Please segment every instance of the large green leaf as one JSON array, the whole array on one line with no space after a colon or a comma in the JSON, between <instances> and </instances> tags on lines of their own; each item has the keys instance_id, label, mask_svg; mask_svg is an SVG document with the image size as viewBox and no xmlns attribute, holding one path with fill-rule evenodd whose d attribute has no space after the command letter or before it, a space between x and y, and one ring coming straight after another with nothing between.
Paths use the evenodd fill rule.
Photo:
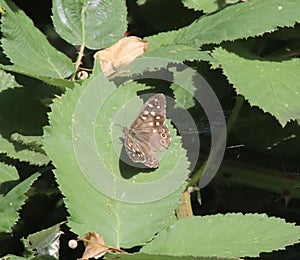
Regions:
<instances>
[{"instance_id":1,"label":"large green leaf","mask_svg":"<svg viewBox=\"0 0 300 260\"><path fill-rule=\"evenodd\" d=\"M260 107L263 111L268 112L277 118L282 125L286 125L288 121L300 118L300 75L298 74L300 63L299 59L285 60L286 61L265 60L252 54L240 45L236 45L229 46L229 50L219 47L212 53L217 62L215 64L220 65L229 82L233 84L238 94L242 94L249 101L251 105Z\"/></svg>"},{"instance_id":2,"label":"large green leaf","mask_svg":"<svg viewBox=\"0 0 300 260\"><path fill-rule=\"evenodd\" d=\"M15 224L18 219L19 215L18 212L21 208L27 198L24 194L25 194L27 190L28 190L39 175L37 172L20 183L7 193L5 197L0 197L0 232L7 233L11 232L11 227Z\"/></svg>"},{"instance_id":3,"label":"large green leaf","mask_svg":"<svg viewBox=\"0 0 300 260\"><path fill-rule=\"evenodd\" d=\"M73 45L85 46L91 49L101 49L110 45L111 45L124 36L127 28L127 13L125 1L119 0L104 0L100 1L80 0L75 1L73 0L54 0L52 9L53 13L53 22L56 30L60 36Z\"/></svg>"},{"instance_id":4,"label":"large green leaf","mask_svg":"<svg viewBox=\"0 0 300 260\"><path fill-rule=\"evenodd\" d=\"M160 167L151 172L128 166L120 160L120 155L123 160L121 137L124 135L120 126L129 126L142 103L136 96L137 91L146 90L145 86L133 83L122 86L117 89L113 83L108 81L102 74L85 82L84 86L79 86L72 90L68 90L64 96L53 104L50 116L50 126L45 128L44 148L52 160L56 168L55 173L60 189L65 197L65 202L70 214L69 224L73 231L81 236L88 231L95 231L104 237L105 243L117 247L130 247L142 244L153 237L157 232L174 221L174 212L187 177L189 163L186 158L186 153L181 147L180 138L176 136L175 131L171 129L172 143L160 162Z\"/></svg>"},{"instance_id":5,"label":"large green leaf","mask_svg":"<svg viewBox=\"0 0 300 260\"><path fill-rule=\"evenodd\" d=\"M2 34L1 45L5 53L14 65L7 67L13 67L14 70L22 74L29 74L38 77L46 77L62 79L70 76L74 68L74 67L70 59L50 45L45 36L36 28L31 20L26 16L24 12L14 5L13 1L5 0L0 0L0 5L4 7L7 12L1 18L1 30Z\"/></svg>"},{"instance_id":6,"label":"large green leaf","mask_svg":"<svg viewBox=\"0 0 300 260\"><path fill-rule=\"evenodd\" d=\"M248 214L244 215L240 213L236 214L228 214L224 215L220 214L209 216L189 218L180 220L171 225L168 229L158 234L156 238L143 247L141 251L145 253L152 254L180 256L205 256L228 257L241 257L245 256L256 257L262 252L269 252L275 250L284 249L285 247L299 242L300 236L300 227L293 224L287 223L282 219L268 216L264 214Z\"/></svg>"},{"instance_id":7,"label":"large green leaf","mask_svg":"<svg viewBox=\"0 0 300 260\"><path fill-rule=\"evenodd\" d=\"M203 16L184 29L181 29L179 34L176 39L176 43L189 44L193 44L197 46L212 43L220 43L224 41L239 39L260 35L266 32L270 32L275 31L278 27L289 26L294 26L296 22L300 22L300 1L296 0L283 1L279 0L252 0L239 3L235 5L229 6L213 14L209 15Z\"/></svg>"},{"instance_id":8,"label":"large green leaf","mask_svg":"<svg viewBox=\"0 0 300 260\"><path fill-rule=\"evenodd\" d=\"M230 258L210 257L202 257L182 256L184 257L175 256L157 255L140 253L130 254L115 254L109 253L105 255L105 259L110 260L118 259L119 260L178 260L176 259L183 260L227 260L238 259L236 258Z\"/></svg>"}]
</instances>

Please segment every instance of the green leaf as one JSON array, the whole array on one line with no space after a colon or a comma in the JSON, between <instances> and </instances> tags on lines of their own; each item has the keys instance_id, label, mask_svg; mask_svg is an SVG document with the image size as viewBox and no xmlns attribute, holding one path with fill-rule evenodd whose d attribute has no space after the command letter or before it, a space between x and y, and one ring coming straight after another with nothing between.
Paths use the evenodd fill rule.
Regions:
<instances>
[{"instance_id":1,"label":"green leaf","mask_svg":"<svg viewBox=\"0 0 300 260\"><path fill-rule=\"evenodd\" d=\"M58 259L54 257L49 255L43 255L32 257L22 257L9 254L10 255L6 255L3 259L2 257L1 260L55 260Z\"/></svg>"},{"instance_id":2,"label":"green leaf","mask_svg":"<svg viewBox=\"0 0 300 260\"><path fill-rule=\"evenodd\" d=\"M54 256L58 259L59 253L59 239L61 235L63 233L60 229L60 225L63 223L59 223L51 227L29 235L27 239L30 248L35 249L38 254L41 255L49 255Z\"/></svg>"},{"instance_id":3,"label":"green leaf","mask_svg":"<svg viewBox=\"0 0 300 260\"><path fill-rule=\"evenodd\" d=\"M15 80L14 76L11 76L13 75L7 73L2 70L0 70L0 92L6 89L11 88L20 87L20 86Z\"/></svg>"},{"instance_id":4,"label":"green leaf","mask_svg":"<svg viewBox=\"0 0 300 260\"><path fill-rule=\"evenodd\" d=\"M170 87L172 89L173 89L174 94L177 104L181 104L179 105L182 106L186 109L193 107L195 105L194 98L194 94L196 90L193 79L197 72L187 67L181 71L177 71L175 66L174 68L170 68L170 69L174 74L174 81L177 83L172 83Z\"/></svg>"},{"instance_id":5,"label":"green leaf","mask_svg":"<svg viewBox=\"0 0 300 260\"><path fill-rule=\"evenodd\" d=\"M199 257L185 256L181 257L177 256L155 255L141 253L129 254L115 254L109 253L105 255L105 259L110 260L118 259L119 260L178 260L176 259L183 260L227 260L238 259L236 258L229 258L209 257Z\"/></svg>"},{"instance_id":6,"label":"green leaf","mask_svg":"<svg viewBox=\"0 0 300 260\"><path fill-rule=\"evenodd\" d=\"M3 184L3 182L10 181L14 181L18 179L19 178L17 170L16 171L15 167L5 164L1 162L0 163L0 184Z\"/></svg>"},{"instance_id":7,"label":"green leaf","mask_svg":"<svg viewBox=\"0 0 300 260\"><path fill-rule=\"evenodd\" d=\"M224 7L229 4L233 4L238 2L241 0L220 0L216 1L208 0L200 0L202 1L196 0L182 0L183 5L188 8L193 9L197 11L202 11L205 13L209 13L217 10Z\"/></svg>"},{"instance_id":8,"label":"green leaf","mask_svg":"<svg viewBox=\"0 0 300 260\"><path fill-rule=\"evenodd\" d=\"M207 51L200 51L196 49L193 47L186 45L172 44L174 45L162 46L161 46L156 49L151 51L147 51L144 56L147 57L152 57L165 58L179 62L199 60L212 61L212 58Z\"/></svg>"},{"instance_id":9,"label":"green leaf","mask_svg":"<svg viewBox=\"0 0 300 260\"><path fill-rule=\"evenodd\" d=\"M180 30L180 33L176 39L176 43L187 44L192 44L198 46L205 44L216 43L220 43L223 41L235 40L252 36L262 35L263 33L275 31L277 28L286 26L290 27L295 25L295 23L300 21L300 12L297 11L300 9L300 1L296 0L285 1L277 0L252 0L250 1L242 2L225 8L211 15L203 16L185 28Z\"/></svg>"},{"instance_id":10,"label":"green leaf","mask_svg":"<svg viewBox=\"0 0 300 260\"><path fill-rule=\"evenodd\" d=\"M207 51L199 51L199 47L191 46L184 44L176 44L175 41L176 37L180 34L181 30L175 31L170 31L147 37L144 40L148 41L148 47L147 52L142 56L149 57L166 58L177 62L190 61L198 60L211 61L212 58Z\"/></svg>"},{"instance_id":11,"label":"green leaf","mask_svg":"<svg viewBox=\"0 0 300 260\"><path fill-rule=\"evenodd\" d=\"M271 114L276 117L283 126L287 124L290 120L294 120L300 118L300 77L298 70L300 63L299 59L294 59L282 61L270 60L265 60L252 54L240 45L231 45L229 49L218 48L213 52L213 56L216 60L215 66L220 64L224 73L228 79L234 86L238 94L242 95L249 100L251 105L260 107L263 111Z\"/></svg>"},{"instance_id":12,"label":"green leaf","mask_svg":"<svg viewBox=\"0 0 300 260\"><path fill-rule=\"evenodd\" d=\"M10 233L12 227L16 222L17 221L19 216L18 212L21 208L21 207L25 202L27 198L24 194L26 193L36 179L38 178L39 174L35 173L20 183L11 190L7 194L5 197L1 197L0 200L0 232L6 233Z\"/></svg>"},{"instance_id":13,"label":"green leaf","mask_svg":"<svg viewBox=\"0 0 300 260\"><path fill-rule=\"evenodd\" d=\"M151 172L128 166L122 160L122 143L119 138L123 136L121 126L127 126L132 121L142 104L141 100L137 99L136 92L147 89L143 85L132 83L117 88L102 75L92 77L82 85L72 90L68 90L61 100L55 100L50 116L50 126L45 128L44 147L56 168L55 173L59 187L65 197L65 202L70 214L69 224L73 231L82 236L87 230L92 230L103 236L106 244L117 247L127 248L142 244L153 237L160 230L174 221L174 212L184 187L188 172L189 164L186 157L186 151L181 148L180 138L176 136L175 131L171 128L172 142L161 160L159 168Z\"/></svg>"},{"instance_id":14,"label":"green leaf","mask_svg":"<svg viewBox=\"0 0 300 260\"><path fill-rule=\"evenodd\" d=\"M0 183L3 184L3 182L10 181L14 181L19 179L19 176L17 171L15 167L13 166L8 165L1 162L0 163Z\"/></svg>"},{"instance_id":15,"label":"green leaf","mask_svg":"<svg viewBox=\"0 0 300 260\"><path fill-rule=\"evenodd\" d=\"M119 0L85 1L61 0L55 0L53 3L52 13L53 11L53 23L58 34L65 40L74 45L86 46L91 49L101 49L111 45L124 36L127 28L127 13L125 1Z\"/></svg>"},{"instance_id":16,"label":"green leaf","mask_svg":"<svg viewBox=\"0 0 300 260\"><path fill-rule=\"evenodd\" d=\"M158 49L162 46L165 46L175 44L175 39L177 38L181 31L179 30L175 30L173 31L163 32L156 35L150 36L143 39L146 41L148 41L148 48L146 54Z\"/></svg>"},{"instance_id":17,"label":"green leaf","mask_svg":"<svg viewBox=\"0 0 300 260\"><path fill-rule=\"evenodd\" d=\"M24 12L14 5L14 3L8 0L0 0L0 4L5 8L6 14L1 17L1 27L2 35L1 44L4 51L14 65L11 66L17 73L35 75L35 77L46 77L63 79L71 75L74 67L70 59L50 45L45 36L36 28L34 26L33 22L26 16Z\"/></svg>"},{"instance_id":18,"label":"green leaf","mask_svg":"<svg viewBox=\"0 0 300 260\"><path fill-rule=\"evenodd\" d=\"M74 82L71 81L66 79L56 78L46 77L34 74L31 71L30 73L22 69L20 71L20 68L12 65L5 66L0 64L0 69L2 69L5 71L13 72L17 73L30 77L35 78L44 82L51 85L59 87L62 89L69 88L73 88L74 86Z\"/></svg>"},{"instance_id":19,"label":"green leaf","mask_svg":"<svg viewBox=\"0 0 300 260\"><path fill-rule=\"evenodd\" d=\"M47 155L43 152L32 149L32 146L18 144L8 140L4 138L0 135L0 153L4 153L9 157L13 159L19 159L17 160L28 162L33 165L39 165L39 166L48 164L50 160L49 159Z\"/></svg>"},{"instance_id":20,"label":"green leaf","mask_svg":"<svg viewBox=\"0 0 300 260\"><path fill-rule=\"evenodd\" d=\"M219 7L217 1L207 0L200 0L202 1L196 0L182 0L182 2L185 7L199 11L203 10L206 14L207 13L217 10Z\"/></svg>"},{"instance_id":21,"label":"green leaf","mask_svg":"<svg viewBox=\"0 0 300 260\"><path fill-rule=\"evenodd\" d=\"M11 135L12 140L21 143L19 144L30 145L34 145L36 147L40 147L41 145L42 137L40 136L25 136L18 133L15 133Z\"/></svg>"},{"instance_id":22,"label":"green leaf","mask_svg":"<svg viewBox=\"0 0 300 260\"><path fill-rule=\"evenodd\" d=\"M21 147L25 147L38 153L42 153L45 154L41 146L42 146L42 136L25 136L18 133L15 133L11 135L11 140L17 142Z\"/></svg>"},{"instance_id":23,"label":"green leaf","mask_svg":"<svg viewBox=\"0 0 300 260\"><path fill-rule=\"evenodd\" d=\"M10 65L1 65L0 63L0 69L4 70L5 71L18 73L29 77L35 78L44 82L51 85L60 87L62 89L69 88L73 88L74 86L74 82L71 81L66 79L58 78L47 77L39 75L36 75L36 73L32 71L30 72L27 71L19 68L18 66Z\"/></svg>"},{"instance_id":24,"label":"green leaf","mask_svg":"<svg viewBox=\"0 0 300 260\"><path fill-rule=\"evenodd\" d=\"M205 256L228 257L244 257L242 256L257 257L262 252L270 252L274 250L285 249L285 247L299 242L300 236L300 227L293 224L287 223L282 219L268 216L264 214L248 214L244 215L239 213L237 214L228 214L224 215L220 214L209 216L181 219L173 224L166 230L159 233L157 237L142 248L142 253L155 254L161 254L177 256Z\"/></svg>"},{"instance_id":25,"label":"green leaf","mask_svg":"<svg viewBox=\"0 0 300 260\"><path fill-rule=\"evenodd\" d=\"M4 194L6 194L18 183L19 177L18 173L15 167L0 162L0 197L3 197Z\"/></svg>"}]
</instances>

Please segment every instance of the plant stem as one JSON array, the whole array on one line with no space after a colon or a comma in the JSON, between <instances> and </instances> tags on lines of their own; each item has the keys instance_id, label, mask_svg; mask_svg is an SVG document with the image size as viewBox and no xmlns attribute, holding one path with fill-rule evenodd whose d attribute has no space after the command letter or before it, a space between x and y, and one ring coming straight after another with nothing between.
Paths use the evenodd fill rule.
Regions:
<instances>
[{"instance_id":1,"label":"plant stem","mask_svg":"<svg viewBox=\"0 0 300 260\"><path fill-rule=\"evenodd\" d=\"M85 22L84 24L85 18L85 13L86 9L83 5L81 12L82 30L82 40L78 54L77 59L75 63L75 72L74 70L73 74L71 78L71 81L74 81L79 68L81 64L82 57L84 56L85 42Z\"/></svg>"}]
</instances>

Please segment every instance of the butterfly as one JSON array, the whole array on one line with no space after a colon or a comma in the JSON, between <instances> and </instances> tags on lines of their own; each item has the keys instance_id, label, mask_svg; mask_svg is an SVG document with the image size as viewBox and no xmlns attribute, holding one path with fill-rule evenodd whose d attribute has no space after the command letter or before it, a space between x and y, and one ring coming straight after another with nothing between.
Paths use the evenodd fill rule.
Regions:
<instances>
[{"instance_id":1,"label":"butterfly","mask_svg":"<svg viewBox=\"0 0 300 260\"><path fill-rule=\"evenodd\" d=\"M170 133L168 127L165 123L166 117L166 97L162 94L156 94L147 100L136 118L131 125L129 129L125 127L123 129L125 150L129 158L134 162L141 163L150 168L157 168L159 165L159 161L154 152L161 151L167 149L171 141Z\"/></svg>"}]
</instances>

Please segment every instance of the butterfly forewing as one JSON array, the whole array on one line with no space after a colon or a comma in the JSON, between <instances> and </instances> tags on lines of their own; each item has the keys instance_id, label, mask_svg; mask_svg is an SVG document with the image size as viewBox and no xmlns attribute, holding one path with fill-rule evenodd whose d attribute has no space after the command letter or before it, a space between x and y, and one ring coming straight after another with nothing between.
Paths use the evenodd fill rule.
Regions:
<instances>
[{"instance_id":1,"label":"butterfly forewing","mask_svg":"<svg viewBox=\"0 0 300 260\"><path fill-rule=\"evenodd\" d=\"M144 105L141 109L137 117L132 124L129 129L125 128L124 127L125 149L128 155L133 162L138 162L142 163L148 167L155 168L159 166L159 162L154 152L158 151L162 151L166 149L170 143L171 140L169 130L165 123L166 115L166 97L162 94L156 94L149 99Z\"/></svg>"}]
</instances>

